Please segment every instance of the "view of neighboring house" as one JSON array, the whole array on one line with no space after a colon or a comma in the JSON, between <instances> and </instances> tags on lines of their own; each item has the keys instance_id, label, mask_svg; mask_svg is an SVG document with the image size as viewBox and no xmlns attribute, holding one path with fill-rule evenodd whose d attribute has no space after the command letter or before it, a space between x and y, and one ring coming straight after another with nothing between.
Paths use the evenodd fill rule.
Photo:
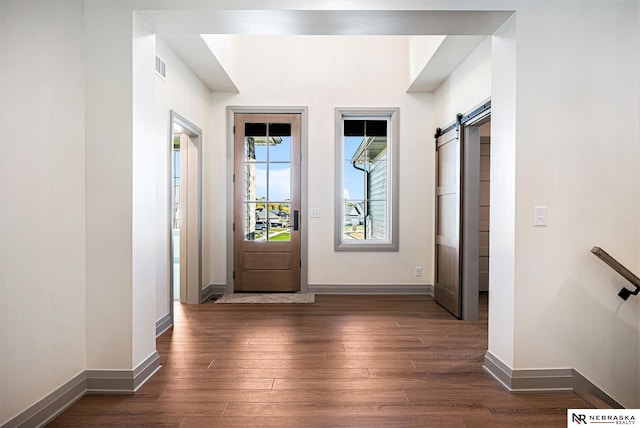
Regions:
<instances>
[{"instance_id":1,"label":"view of neighboring house","mask_svg":"<svg viewBox=\"0 0 640 428\"><path fill-rule=\"evenodd\" d=\"M288 224L289 214L282 210L277 211L273 210L267 210L266 208L262 208L255 211L256 215L256 230L261 230L265 227L267 223L272 227L286 227Z\"/></svg>"},{"instance_id":2,"label":"view of neighboring house","mask_svg":"<svg viewBox=\"0 0 640 428\"><path fill-rule=\"evenodd\" d=\"M345 223L346 227L360 225L365 229L359 235L349 235L356 239L386 239L387 209L387 141L386 136L374 136L370 137L363 137L362 141L351 157L350 162L354 168L364 172L364 201L360 202L350 201L345 201Z\"/></svg>"},{"instance_id":3,"label":"view of neighboring house","mask_svg":"<svg viewBox=\"0 0 640 428\"><path fill-rule=\"evenodd\" d=\"M364 203L352 203L350 202L345 204L345 226L360 225L364 224Z\"/></svg>"}]
</instances>

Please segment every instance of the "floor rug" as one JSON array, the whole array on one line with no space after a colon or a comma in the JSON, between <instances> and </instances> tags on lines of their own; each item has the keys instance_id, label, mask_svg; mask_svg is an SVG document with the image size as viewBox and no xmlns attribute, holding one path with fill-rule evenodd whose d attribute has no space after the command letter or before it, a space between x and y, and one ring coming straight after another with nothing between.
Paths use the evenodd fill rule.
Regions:
<instances>
[{"instance_id":1,"label":"floor rug","mask_svg":"<svg viewBox=\"0 0 640 428\"><path fill-rule=\"evenodd\" d=\"M310 304L315 303L315 293L234 293L232 294L225 294L220 298L215 301L215 303L228 304Z\"/></svg>"}]
</instances>

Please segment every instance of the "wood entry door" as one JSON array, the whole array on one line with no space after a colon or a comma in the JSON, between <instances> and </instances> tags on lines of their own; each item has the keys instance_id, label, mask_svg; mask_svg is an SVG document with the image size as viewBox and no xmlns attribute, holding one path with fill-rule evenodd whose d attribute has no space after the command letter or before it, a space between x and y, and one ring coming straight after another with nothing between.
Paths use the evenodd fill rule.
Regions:
<instances>
[{"instance_id":1,"label":"wood entry door","mask_svg":"<svg viewBox=\"0 0 640 428\"><path fill-rule=\"evenodd\" d=\"M234 121L234 292L294 292L300 290L301 241L300 236L300 164L301 114L271 114L235 113Z\"/></svg>"},{"instance_id":2,"label":"wood entry door","mask_svg":"<svg viewBox=\"0 0 640 428\"><path fill-rule=\"evenodd\" d=\"M436 138L436 232L434 297L438 303L458 318L462 316L461 263L461 190L462 144L460 136L462 132L462 126L457 126Z\"/></svg>"}]
</instances>

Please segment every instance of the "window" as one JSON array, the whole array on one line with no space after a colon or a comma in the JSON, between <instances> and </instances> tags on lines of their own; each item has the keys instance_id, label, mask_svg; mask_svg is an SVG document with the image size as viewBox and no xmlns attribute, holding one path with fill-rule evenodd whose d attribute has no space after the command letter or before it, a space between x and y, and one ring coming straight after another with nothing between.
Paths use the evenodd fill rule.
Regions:
<instances>
[{"instance_id":1,"label":"window","mask_svg":"<svg viewBox=\"0 0 640 428\"><path fill-rule=\"evenodd\" d=\"M397 207L398 109L336 109L336 194L335 249L341 251L394 251L398 249Z\"/></svg>"}]
</instances>

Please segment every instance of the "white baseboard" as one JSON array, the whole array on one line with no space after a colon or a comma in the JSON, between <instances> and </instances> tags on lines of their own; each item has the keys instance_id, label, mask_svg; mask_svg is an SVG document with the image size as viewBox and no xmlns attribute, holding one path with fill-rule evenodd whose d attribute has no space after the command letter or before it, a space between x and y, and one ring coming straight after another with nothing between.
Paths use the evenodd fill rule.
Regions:
<instances>
[{"instance_id":1,"label":"white baseboard","mask_svg":"<svg viewBox=\"0 0 640 428\"><path fill-rule=\"evenodd\" d=\"M160 368L159 359L159 355L156 350L144 361L131 371L107 370L87 370L87 393L114 394L129 394L133 393Z\"/></svg>"},{"instance_id":2,"label":"white baseboard","mask_svg":"<svg viewBox=\"0 0 640 428\"><path fill-rule=\"evenodd\" d=\"M170 328L173 324L172 320L171 313L167 313L160 319L156 321L156 337L160 336L163 333Z\"/></svg>"},{"instance_id":3,"label":"white baseboard","mask_svg":"<svg viewBox=\"0 0 640 428\"><path fill-rule=\"evenodd\" d=\"M483 370L510 392L515 393L554 392L562 391L589 392L609 405L613 408L624 408L620 404L573 368L534 369L518 370L512 369L489 351L486 350Z\"/></svg>"},{"instance_id":4,"label":"white baseboard","mask_svg":"<svg viewBox=\"0 0 640 428\"><path fill-rule=\"evenodd\" d=\"M0 428L10 428L43 427L84 396L92 393L133 394L160 368L158 352L154 351L148 358L131 371L115 371L85 370L21 413L0 426Z\"/></svg>"},{"instance_id":5,"label":"white baseboard","mask_svg":"<svg viewBox=\"0 0 640 428\"><path fill-rule=\"evenodd\" d=\"M211 299L214 296L222 295L226 293L227 288L226 284L210 284L202 291L201 296L201 303Z\"/></svg>"},{"instance_id":6,"label":"white baseboard","mask_svg":"<svg viewBox=\"0 0 640 428\"><path fill-rule=\"evenodd\" d=\"M84 396L86 395L86 372L82 372L64 384L56 390L21 413L0 426L4 428L31 427L40 427L44 426Z\"/></svg>"},{"instance_id":7,"label":"white baseboard","mask_svg":"<svg viewBox=\"0 0 640 428\"><path fill-rule=\"evenodd\" d=\"M429 284L405 284L401 285L385 284L308 284L308 293L323 294L348 295L433 295L433 286Z\"/></svg>"}]
</instances>

